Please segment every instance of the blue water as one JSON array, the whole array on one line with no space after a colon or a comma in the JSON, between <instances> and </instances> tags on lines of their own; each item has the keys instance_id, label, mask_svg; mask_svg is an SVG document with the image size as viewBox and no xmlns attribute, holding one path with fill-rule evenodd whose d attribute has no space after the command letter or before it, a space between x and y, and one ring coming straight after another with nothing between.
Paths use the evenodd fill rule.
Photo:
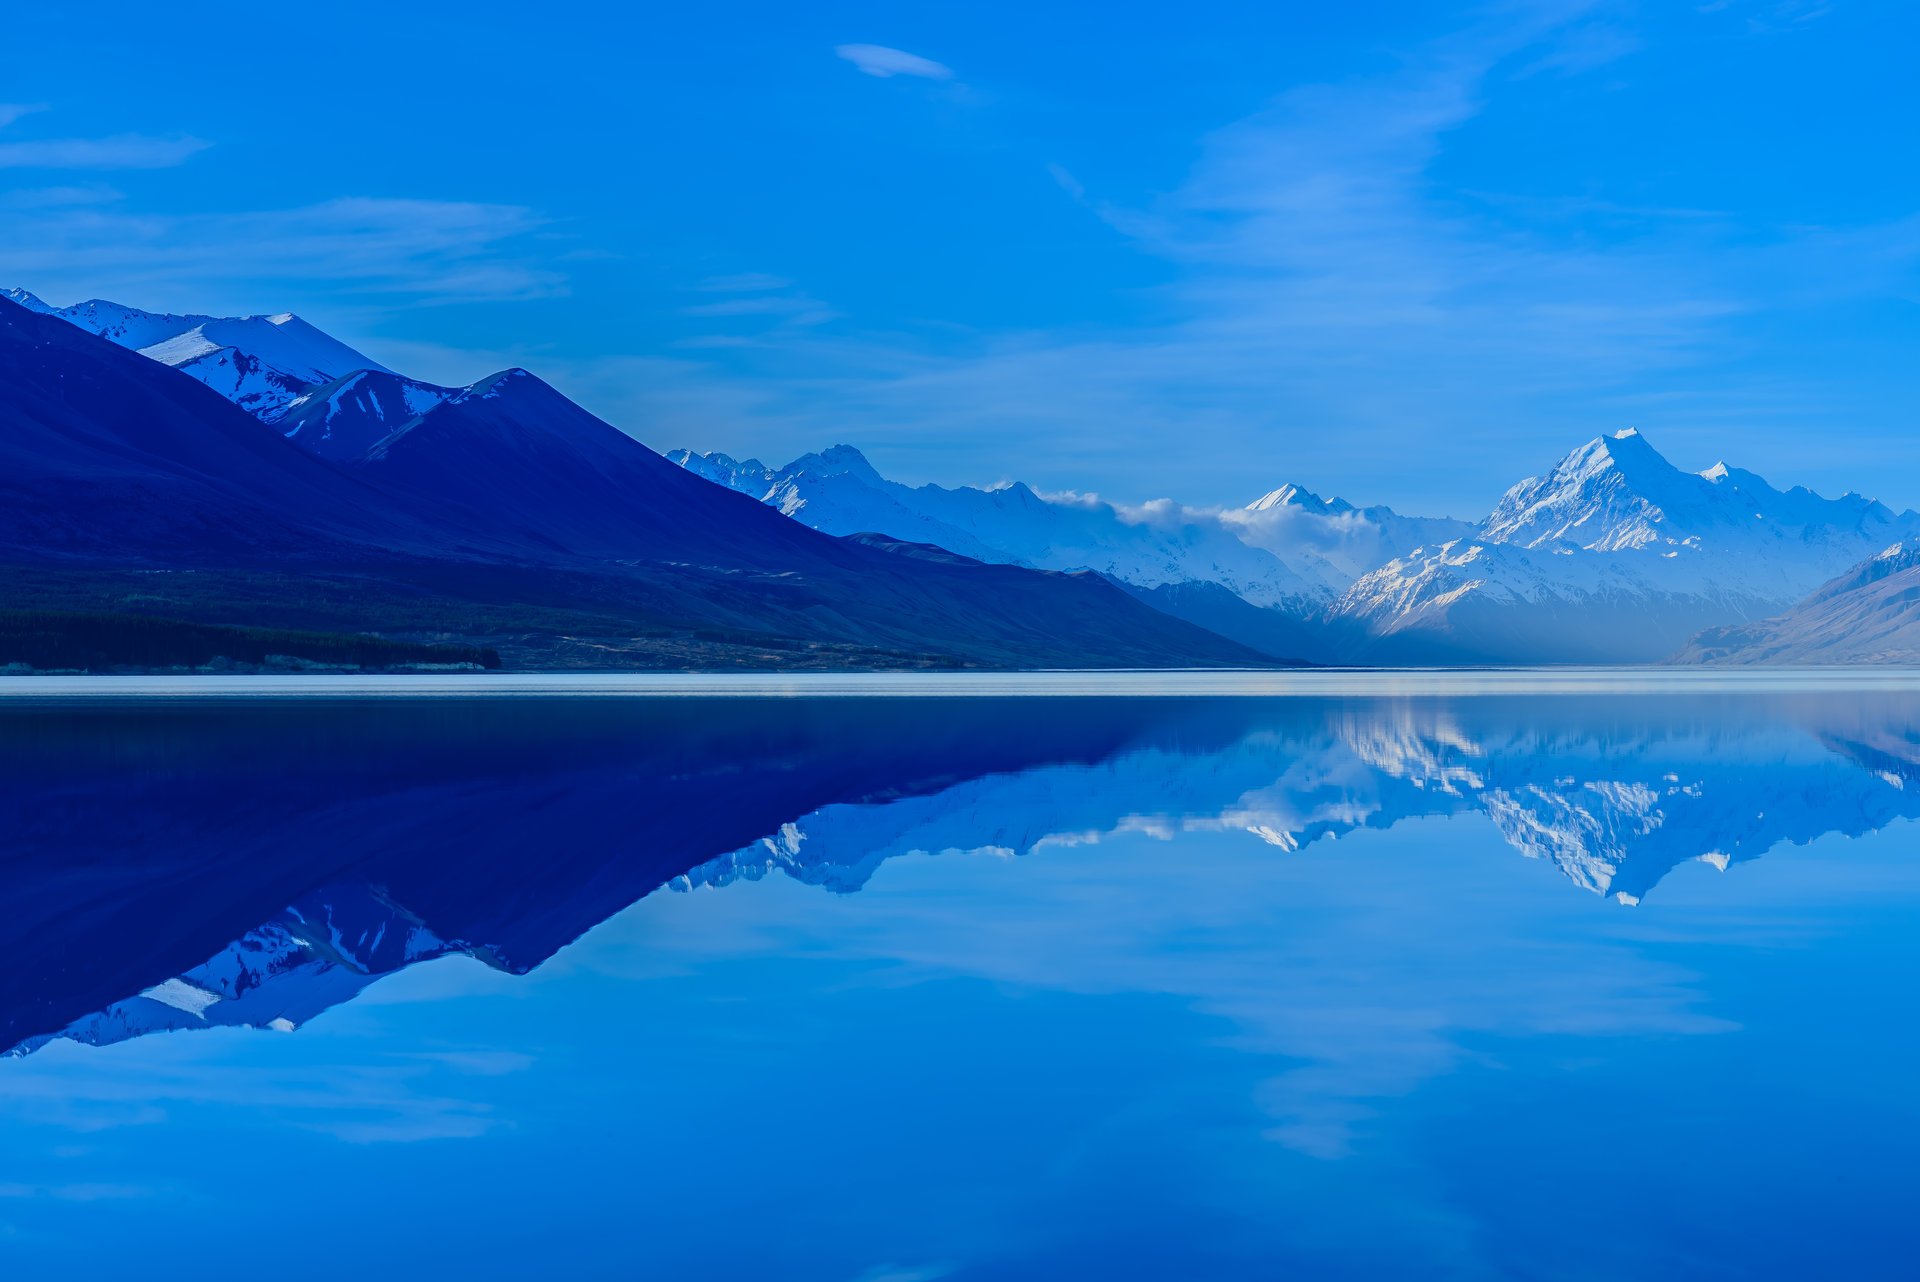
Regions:
<instances>
[{"instance_id":1,"label":"blue water","mask_svg":"<svg viewBox=\"0 0 1920 1282\"><path fill-rule=\"evenodd\" d=\"M670 1277L848 1282L999 1278L1807 1279L1913 1277L1920 1038L1911 992L1920 959L1920 688L1900 680L1528 690L1452 681L1436 693L1078 698L371 698L0 703L0 1049L0 1259L11 1276L202 1279L262 1271L383 1278Z\"/></svg>"}]
</instances>

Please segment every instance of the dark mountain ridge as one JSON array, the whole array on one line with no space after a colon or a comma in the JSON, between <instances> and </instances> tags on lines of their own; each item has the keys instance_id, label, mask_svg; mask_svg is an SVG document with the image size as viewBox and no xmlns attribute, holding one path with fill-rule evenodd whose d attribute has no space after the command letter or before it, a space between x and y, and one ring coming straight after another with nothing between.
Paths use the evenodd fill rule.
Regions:
<instances>
[{"instance_id":1,"label":"dark mountain ridge","mask_svg":"<svg viewBox=\"0 0 1920 1282\"><path fill-rule=\"evenodd\" d=\"M259 622L235 613L225 585L237 575L283 576L282 597L333 576L320 617L270 621L276 626L382 628L394 597L432 596L489 608L525 604L530 593L614 637L690 630L822 645L859 667L858 650L920 657L915 662L1006 667L1262 665L1265 656L1143 606L1098 577L969 564L937 564L818 533L673 465L523 371L509 371L469 387L400 426L359 459L339 466L305 452L193 379L55 318L0 299L0 559L13 569L14 608L71 607L33 597L56 569L64 592L100 575L124 598L127 575L143 574L140 609L211 622ZM606 648L605 662L646 667L646 646ZM198 571L191 584L152 571Z\"/></svg>"}]
</instances>

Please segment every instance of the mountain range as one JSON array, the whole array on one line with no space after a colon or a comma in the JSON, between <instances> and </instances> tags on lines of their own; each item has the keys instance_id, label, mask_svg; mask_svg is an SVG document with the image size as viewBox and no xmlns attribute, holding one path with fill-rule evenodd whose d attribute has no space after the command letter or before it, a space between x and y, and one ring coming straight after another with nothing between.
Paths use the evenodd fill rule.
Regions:
<instances>
[{"instance_id":1,"label":"mountain range","mask_svg":"<svg viewBox=\"0 0 1920 1282\"><path fill-rule=\"evenodd\" d=\"M1150 608L1095 573L1051 573L913 554L878 541L832 538L696 477L581 409L526 371L514 370L430 397L353 397L334 366L293 369L295 358L330 352L291 316L226 323L94 304L59 310L14 299L0 302L0 576L10 608L120 610L279 626L494 638L524 666L1217 666L1267 663L1266 657ZM245 412L220 384L168 363L195 343L246 334L296 340L244 358L289 397L254 398ZM341 446L352 435L374 442L356 455ZM293 416L292 437L271 428L284 413Z\"/></svg>"},{"instance_id":2,"label":"mountain range","mask_svg":"<svg viewBox=\"0 0 1920 1282\"><path fill-rule=\"evenodd\" d=\"M1832 500L1722 463L1697 474L1673 466L1632 429L1592 440L1511 489L1479 520L1415 516L1276 484L1241 507L1205 508L1039 491L1017 480L986 488L899 484L844 444L775 467L714 452L657 454L521 369L455 389L405 377L288 313L235 318L150 312L97 299L59 308L15 288L0 293L0 367L8 371L0 572L13 600L38 609L139 610L223 622L490 642L518 666L1227 666L1284 663L1400 664L1912 661L1920 651L1881 553L1920 545L1920 517L1851 493Z\"/></svg>"},{"instance_id":3,"label":"mountain range","mask_svg":"<svg viewBox=\"0 0 1920 1282\"><path fill-rule=\"evenodd\" d=\"M819 529L892 529L984 559L1020 565L1094 569L1127 584L1158 607L1273 654L1284 650L1317 661L1403 664L1584 662L1649 664L1673 656L1705 629L1758 622L1792 607L1826 581L1920 531L1920 517L1853 494L1829 500L1798 486L1781 492L1753 473L1719 464L1699 474L1678 469L1631 429L1581 445L1540 476L1520 481L1479 521L1409 517L1382 506L1363 508L1284 484L1239 509L1190 509L1163 503L1130 510L1084 495L1043 495L1018 482L989 489L910 487L886 480L854 449L842 445L778 468L680 449L667 457ZM1728 661L1763 660L1765 650L1727 650ZM1878 657L1894 661L1920 651L1883 647ZM1796 658L1819 662L1820 651L1803 646Z\"/></svg>"}]
</instances>

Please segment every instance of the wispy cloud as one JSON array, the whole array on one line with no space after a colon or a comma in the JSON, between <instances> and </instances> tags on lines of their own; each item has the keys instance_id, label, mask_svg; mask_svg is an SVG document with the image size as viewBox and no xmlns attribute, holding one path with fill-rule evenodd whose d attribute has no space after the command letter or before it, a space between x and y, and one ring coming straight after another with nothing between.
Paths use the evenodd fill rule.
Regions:
<instances>
[{"instance_id":1,"label":"wispy cloud","mask_svg":"<svg viewBox=\"0 0 1920 1282\"><path fill-rule=\"evenodd\" d=\"M257 307L265 294L290 295L320 284L338 301L361 295L386 304L541 298L565 292L566 278L528 243L549 221L526 207L465 202L364 198L345 198L294 208L177 216L144 215L115 208L73 208L54 220L29 210L0 211L0 274L56 298L100 294L172 307Z\"/></svg>"},{"instance_id":2,"label":"wispy cloud","mask_svg":"<svg viewBox=\"0 0 1920 1282\"><path fill-rule=\"evenodd\" d=\"M701 291L719 293L752 292L786 289L793 285L792 280L764 273L748 272L709 277L699 282L696 287Z\"/></svg>"},{"instance_id":3,"label":"wispy cloud","mask_svg":"<svg viewBox=\"0 0 1920 1282\"><path fill-rule=\"evenodd\" d=\"M1742 17L1749 32L1756 35L1766 35L1788 30L1825 17L1832 11L1833 6L1826 0L1709 0L1697 7L1700 13L1729 13Z\"/></svg>"},{"instance_id":4,"label":"wispy cloud","mask_svg":"<svg viewBox=\"0 0 1920 1282\"><path fill-rule=\"evenodd\" d=\"M34 168L64 170L135 170L170 168L180 165L212 144L204 140L184 135L161 137L136 134L124 134L99 139L71 138L15 141L0 143L0 168Z\"/></svg>"},{"instance_id":5,"label":"wispy cloud","mask_svg":"<svg viewBox=\"0 0 1920 1282\"><path fill-rule=\"evenodd\" d=\"M707 278L695 287L700 293L726 295L718 300L689 305L680 309L683 315L704 318L762 318L774 320L785 327L806 327L819 325L840 318L837 311L794 287L791 281L759 272ZM695 336L687 341L699 345L713 345L714 336ZM729 340L738 336L720 336Z\"/></svg>"},{"instance_id":6,"label":"wispy cloud","mask_svg":"<svg viewBox=\"0 0 1920 1282\"><path fill-rule=\"evenodd\" d=\"M17 189L0 193L0 208L29 209L46 209L73 206L111 204L124 199L124 193L115 188L101 184L89 184Z\"/></svg>"},{"instance_id":7,"label":"wispy cloud","mask_svg":"<svg viewBox=\"0 0 1920 1282\"><path fill-rule=\"evenodd\" d=\"M1607 65L1636 52L1644 47L1644 41L1634 32L1611 24L1596 22L1578 25L1570 29L1537 58L1521 67L1516 76L1521 78L1537 74L1575 75Z\"/></svg>"},{"instance_id":8,"label":"wispy cloud","mask_svg":"<svg viewBox=\"0 0 1920 1282\"><path fill-rule=\"evenodd\" d=\"M0 1184L0 1199L24 1199L43 1198L72 1202L91 1202L128 1199L154 1196L159 1190L141 1186L101 1183L71 1183L36 1185L15 1182Z\"/></svg>"},{"instance_id":9,"label":"wispy cloud","mask_svg":"<svg viewBox=\"0 0 1920 1282\"><path fill-rule=\"evenodd\" d=\"M46 104L0 103L0 128L4 128L22 117L46 110Z\"/></svg>"},{"instance_id":10,"label":"wispy cloud","mask_svg":"<svg viewBox=\"0 0 1920 1282\"><path fill-rule=\"evenodd\" d=\"M882 78L905 76L945 81L953 79L954 72L944 64L904 51L884 46L865 44L843 44L835 48L836 55L851 63L867 75Z\"/></svg>"}]
</instances>

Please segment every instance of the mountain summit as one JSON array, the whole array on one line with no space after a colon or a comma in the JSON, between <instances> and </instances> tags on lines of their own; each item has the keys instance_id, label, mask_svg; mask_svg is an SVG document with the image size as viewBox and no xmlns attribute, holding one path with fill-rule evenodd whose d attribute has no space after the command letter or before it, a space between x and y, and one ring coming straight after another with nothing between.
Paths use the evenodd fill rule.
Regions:
<instances>
[{"instance_id":1,"label":"mountain summit","mask_svg":"<svg viewBox=\"0 0 1920 1282\"><path fill-rule=\"evenodd\" d=\"M195 314L154 313L99 298L55 309L20 288L6 290L6 297L32 310L49 314L190 375L257 417L274 418L304 391L357 370L391 371L289 312L263 316L219 317Z\"/></svg>"},{"instance_id":2,"label":"mountain summit","mask_svg":"<svg viewBox=\"0 0 1920 1282\"><path fill-rule=\"evenodd\" d=\"M1631 429L1595 439L1568 454L1546 475L1524 481L1508 491L1481 525L1484 540L1536 549L1558 545L1600 552L1716 544L1727 550L1754 539L1807 536L1818 542L1852 538L1879 539L1889 531L1895 515L1883 505L1853 494L1829 501L1802 488L1787 492L1776 490L1756 474L1719 464L1703 473L1688 473L1672 465L1637 431Z\"/></svg>"},{"instance_id":3,"label":"mountain summit","mask_svg":"<svg viewBox=\"0 0 1920 1282\"><path fill-rule=\"evenodd\" d=\"M1754 473L1719 466L1693 474L1672 466L1640 433L1631 430L1589 441L1550 469L1509 489L1472 538L1457 539L1395 559L1357 580L1331 612L1373 638L1361 645L1383 661L1656 662L1704 628L1763 617L1780 610L1870 551L1920 532L1920 517L1853 495L1828 500L1803 488L1779 492Z\"/></svg>"}]
</instances>

